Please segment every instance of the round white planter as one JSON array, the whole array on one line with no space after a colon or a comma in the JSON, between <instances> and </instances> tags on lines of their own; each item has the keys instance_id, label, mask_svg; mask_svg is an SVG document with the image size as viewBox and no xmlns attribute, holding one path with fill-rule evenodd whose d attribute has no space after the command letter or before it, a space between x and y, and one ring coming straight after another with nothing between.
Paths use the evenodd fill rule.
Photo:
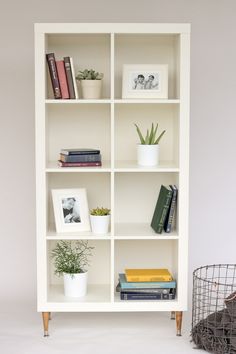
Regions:
<instances>
[{"instance_id":1,"label":"round white planter","mask_svg":"<svg viewBox=\"0 0 236 354\"><path fill-rule=\"evenodd\" d=\"M99 99L101 98L102 88L102 80L80 80L82 92L82 97L85 99Z\"/></svg>"},{"instance_id":2,"label":"round white planter","mask_svg":"<svg viewBox=\"0 0 236 354\"><path fill-rule=\"evenodd\" d=\"M87 291L87 284L88 272L84 272L86 273L79 273L73 274L73 276L70 274L65 273L63 274L64 280L64 295L68 297L82 297L86 295Z\"/></svg>"},{"instance_id":3,"label":"round white planter","mask_svg":"<svg viewBox=\"0 0 236 354\"><path fill-rule=\"evenodd\" d=\"M90 215L91 226L92 228L92 232L96 234L104 234L108 233L110 220L110 215L98 216L94 215Z\"/></svg>"},{"instance_id":4,"label":"round white planter","mask_svg":"<svg viewBox=\"0 0 236 354\"><path fill-rule=\"evenodd\" d=\"M158 144L154 145L150 145L138 144L137 147L137 155L138 165L145 166L153 166L158 165L159 161L159 146Z\"/></svg>"}]
</instances>

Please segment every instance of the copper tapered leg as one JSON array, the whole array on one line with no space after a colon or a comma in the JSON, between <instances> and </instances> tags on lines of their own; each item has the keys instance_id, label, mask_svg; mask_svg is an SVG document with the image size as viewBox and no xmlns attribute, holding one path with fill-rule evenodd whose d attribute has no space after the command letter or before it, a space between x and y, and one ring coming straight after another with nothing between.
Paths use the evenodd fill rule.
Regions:
<instances>
[{"instance_id":1,"label":"copper tapered leg","mask_svg":"<svg viewBox=\"0 0 236 354\"><path fill-rule=\"evenodd\" d=\"M171 315L170 319L173 320L175 320L175 311L171 311Z\"/></svg>"},{"instance_id":2,"label":"copper tapered leg","mask_svg":"<svg viewBox=\"0 0 236 354\"><path fill-rule=\"evenodd\" d=\"M43 321L44 331L44 337L48 337L49 335L48 329L49 321L50 313L48 312L42 312Z\"/></svg>"},{"instance_id":3,"label":"copper tapered leg","mask_svg":"<svg viewBox=\"0 0 236 354\"><path fill-rule=\"evenodd\" d=\"M182 311L176 311L176 327L177 331L176 334L177 336L181 336L182 321L183 313Z\"/></svg>"},{"instance_id":4,"label":"copper tapered leg","mask_svg":"<svg viewBox=\"0 0 236 354\"><path fill-rule=\"evenodd\" d=\"M52 320L52 315L50 311L49 314L49 320Z\"/></svg>"}]
</instances>

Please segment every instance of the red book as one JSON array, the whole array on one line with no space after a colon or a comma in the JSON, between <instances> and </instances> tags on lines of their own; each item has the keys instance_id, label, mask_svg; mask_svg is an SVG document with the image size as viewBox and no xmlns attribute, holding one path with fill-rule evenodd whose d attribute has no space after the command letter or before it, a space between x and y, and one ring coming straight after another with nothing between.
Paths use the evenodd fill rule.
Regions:
<instances>
[{"instance_id":1,"label":"red book","mask_svg":"<svg viewBox=\"0 0 236 354\"><path fill-rule=\"evenodd\" d=\"M64 162L60 160L58 160L58 165L61 167L89 167L102 166L102 163L100 162Z\"/></svg>"},{"instance_id":2,"label":"red book","mask_svg":"<svg viewBox=\"0 0 236 354\"><path fill-rule=\"evenodd\" d=\"M62 60L58 61L56 61L56 65L59 79L60 86L62 97L62 99L69 99L69 94L67 81L66 76L64 61Z\"/></svg>"}]
</instances>

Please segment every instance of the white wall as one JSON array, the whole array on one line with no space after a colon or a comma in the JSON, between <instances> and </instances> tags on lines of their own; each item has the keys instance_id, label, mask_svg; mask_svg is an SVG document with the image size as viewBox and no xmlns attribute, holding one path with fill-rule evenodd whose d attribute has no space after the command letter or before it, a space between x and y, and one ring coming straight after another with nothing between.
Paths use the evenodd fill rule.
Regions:
<instances>
[{"instance_id":1,"label":"white wall","mask_svg":"<svg viewBox=\"0 0 236 354\"><path fill-rule=\"evenodd\" d=\"M35 205L34 137L34 47L33 22L188 22L192 24L191 52L191 138L190 191L190 243L189 266L190 289L193 269L201 265L224 262L230 263L235 261L236 234L234 228L236 165L235 161L236 141L235 137L236 125L235 103L236 85L236 48L235 44L236 26L235 16L236 10L236 0L145 0L116 0L85 0L41 0L35 1L29 0L15 1L9 0L1 4L0 23L0 36L1 54L0 76L1 80L0 91L1 124L0 128L1 174L0 193L1 197L0 210L1 219L0 228L0 281L1 287L0 296L2 300L6 298L13 301L22 298L36 299ZM0 307L4 307L4 301L0 301Z\"/></svg>"}]
</instances>

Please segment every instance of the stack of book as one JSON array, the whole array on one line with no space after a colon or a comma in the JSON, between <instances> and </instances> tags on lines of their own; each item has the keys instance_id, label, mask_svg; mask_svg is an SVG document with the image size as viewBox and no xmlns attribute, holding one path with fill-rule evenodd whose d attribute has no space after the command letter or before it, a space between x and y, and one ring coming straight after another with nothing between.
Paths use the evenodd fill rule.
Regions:
<instances>
[{"instance_id":1,"label":"stack of book","mask_svg":"<svg viewBox=\"0 0 236 354\"><path fill-rule=\"evenodd\" d=\"M100 150L94 149L79 148L77 149L61 149L60 156L58 161L58 165L61 167L86 167L101 166L102 164Z\"/></svg>"},{"instance_id":2,"label":"stack of book","mask_svg":"<svg viewBox=\"0 0 236 354\"><path fill-rule=\"evenodd\" d=\"M151 227L153 228L155 232L161 234L163 230L163 228L166 233L170 233L172 231L174 223L174 218L176 213L178 189L175 185L163 186L162 184L159 194L155 209L151 223Z\"/></svg>"},{"instance_id":3,"label":"stack of book","mask_svg":"<svg viewBox=\"0 0 236 354\"><path fill-rule=\"evenodd\" d=\"M123 300L171 300L175 299L176 289L176 282L171 275L167 269L126 269L124 273L119 274L119 282L116 289L120 294L120 299Z\"/></svg>"},{"instance_id":4,"label":"stack of book","mask_svg":"<svg viewBox=\"0 0 236 354\"><path fill-rule=\"evenodd\" d=\"M70 57L64 57L64 60L55 60L55 53L50 53L46 55L48 66L55 100L56 99L79 99L75 76L73 63L73 59Z\"/></svg>"}]
</instances>

